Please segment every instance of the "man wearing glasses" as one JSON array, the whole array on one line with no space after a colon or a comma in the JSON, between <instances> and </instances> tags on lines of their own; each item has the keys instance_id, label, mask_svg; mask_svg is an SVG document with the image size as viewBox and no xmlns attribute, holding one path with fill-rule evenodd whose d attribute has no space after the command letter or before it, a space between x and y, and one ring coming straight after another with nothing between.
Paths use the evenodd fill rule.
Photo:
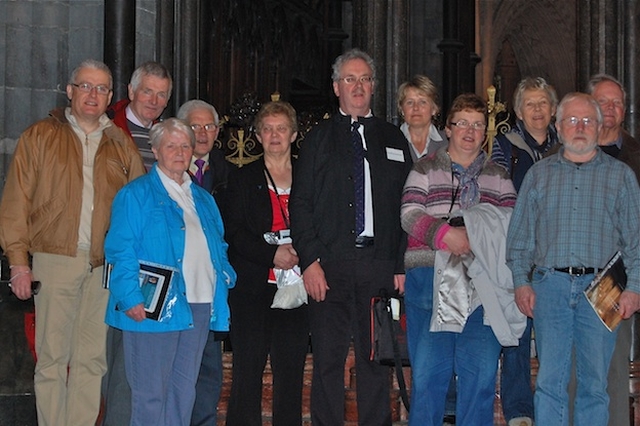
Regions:
<instances>
[{"instance_id":1,"label":"man wearing glasses","mask_svg":"<svg viewBox=\"0 0 640 426\"><path fill-rule=\"evenodd\" d=\"M226 187L230 164L225 160L223 151L214 148L214 144L219 132L219 117L215 107L201 100L190 100L183 104L177 113L177 117L190 125L196 135L196 143L188 172L193 182L204 188L218 199L221 191ZM191 426L217 426L217 406L222 386L222 354L221 341L226 337L226 333L217 333L209 330L196 385L196 399L192 413Z\"/></svg>"},{"instance_id":2,"label":"man wearing glasses","mask_svg":"<svg viewBox=\"0 0 640 426\"><path fill-rule=\"evenodd\" d=\"M183 104L177 113L177 117L190 125L196 136L196 142L190 167L188 171L193 181L213 195L217 195L226 185L230 164L226 161L222 150L214 149L214 144L219 132L219 115L213 106L201 100L190 100Z\"/></svg>"},{"instance_id":3,"label":"man wearing glasses","mask_svg":"<svg viewBox=\"0 0 640 426\"><path fill-rule=\"evenodd\" d=\"M626 95L623 85L611 75L600 74L592 77L588 84L588 92L596 99L603 113L603 127L598 139L598 144L603 151L631 167L640 182L640 143L629 134L623 127L626 108ZM609 409L609 426L629 426L629 367L632 336L632 318L621 322L617 335L616 345L613 355L609 371L607 390L610 398Z\"/></svg>"},{"instance_id":4,"label":"man wearing glasses","mask_svg":"<svg viewBox=\"0 0 640 426\"><path fill-rule=\"evenodd\" d=\"M525 176L510 224L507 240L507 263L513 273L516 303L522 312L533 319L540 365L534 398L535 422L541 425L567 424L569 412L569 397L567 392L573 353L575 353L577 388L574 406L574 424L607 425L608 415L607 375L616 340L616 329L612 332L605 327L583 293L598 272L617 251L621 251L628 278L627 286L619 301L619 312L623 318L629 318L640 306L640 193L636 176L628 166L606 154L598 146L598 137L603 127L603 115L596 99L587 94L573 93L566 96L558 106L556 127L562 146L559 152L534 164Z\"/></svg>"},{"instance_id":5,"label":"man wearing glasses","mask_svg":"<svg viewBox=\"0 0 640 426\"><path fill-rule=\"evenodd\" d=\"M102 287L102 274L104 259L103 245L110 218L112 199L121 187L145 172L139 153L129 136L111 122L105 113L112 96L112 75L106 64L93 60L85 60L72 73L65 91L71 102L70 107L53 110L48 118L34 124L21 135L7 177L0 209L0 243L11 264L11 288L18 298L25 300L31 297L31 282L38 279L42 284L40 291L35 297L37 362L35 367L34 384L39 425L88 425L96 422L100 406L100 383L106 368L105 347L107 327L104 322L108 293ZM33 255L32 270L29 265L29 254Z\"/></svg>"},{"instance_id":6,"label":"man wearing glasses","mask_svg":"<svg viewBox=\"0 0 640 426\"><path fill-rule=\"evenodd\" d=\"M305 287L309 295L309 312L314 362L311 403L311 415L314 426L344 424L344 366L352 336L356 356L358 422L364 425L391 425L389 394L389 369L369 360L370 299L384 289L391 293L395 290L404 291L404 254L406 242L400 223L400 199L406 177L412 164L409 148L402 132L394 126L372 115L371 105L375 76L373 60L364 52L354 48L337 58L333 66L333 90L339 101L339 112L313 129L306 138L296 164L290 201L291 231L294 246L299 256Z\"/></svg>"}]
</instances>

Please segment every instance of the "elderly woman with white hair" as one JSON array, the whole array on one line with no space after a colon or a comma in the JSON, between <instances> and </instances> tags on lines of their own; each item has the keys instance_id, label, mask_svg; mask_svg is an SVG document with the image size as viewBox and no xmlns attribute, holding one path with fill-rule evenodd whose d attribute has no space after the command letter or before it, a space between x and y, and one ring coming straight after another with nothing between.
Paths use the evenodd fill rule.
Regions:
<instances>
[{"instance_id":1,"label":"elderly woman with white hair","mask_svg":"<svg viewBox=\"0 0 640 426\"><path fill-rule=\"evenodd\" d=\"M105 241L106 260L111 266L109 281L110 296L106 317L107 324L123 330L126 376L132 391L132 425L189 425L195 397L195 385L207 336L209 330L228 331L230 318L227 300L228 289L235 284L235 273L227 260L227 245L223 238L224 232L220 213L213 199L205 190L194 184L187 173L196 139L191 128L181 120L171 118L155 125L150 132L150 144L157 161L150 172L127 185L116 196L113 203L111 225ZM146 279L163 278L170 283L154 309L144 285ZM150 265L158 269L145 277L143 265Z\"/></svg>"}]
</instances>

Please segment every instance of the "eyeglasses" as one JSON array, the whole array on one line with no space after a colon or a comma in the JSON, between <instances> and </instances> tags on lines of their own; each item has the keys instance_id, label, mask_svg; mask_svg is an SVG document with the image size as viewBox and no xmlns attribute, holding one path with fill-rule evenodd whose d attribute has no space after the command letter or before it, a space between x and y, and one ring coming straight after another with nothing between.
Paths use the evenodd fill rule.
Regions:
<instances>
[{"instance_id":1,"label":"eyeglasses","mask_svg":"<svg viewBox=\"0 0 640 426\"><path fill-rule=\"evenodd\" d=\"M348 77L339 78L338 80L343 82L348 85L352 85L357 83L358 82L359 82L364 85L372 83L374 79L370 76L363 76L359 77L351 76L346 76Z\"/></svg>"},{"instance_id":2,"label":"eyeglasses","mask_svg":"<svg viewBox=\"0 0 640 426\"><path fill-rule=\"evenodd\" d=\"M216 130L218 126L214 123L210 123L205 125L195 124L190 125L193 131L197 133L203 130L207 131L208 132L212 132Z\"/></svg>"},{"instance_id":3,"label":"eyeglasses","mask_svg":"<svg viewBox=\"0 0 640 426\"><path fill-rule=\"evenodd\" d=\"M580 122L584 125L585 128L594 127L597 123L598 122L594 119L589 117L580 118L573 116L565 118L561 121L564 122L570 127L577 127Z\"/></svg>"},{"instance_id":4,"label":"eyeglasses","mask_svg":"<svg viewBox=\"0 0 640 426\"><path fill-rule=\"evenodd\" d=\"M476 131L480 131L485 129L486 128L486 124L482 122L477 122L471 123L466 120L459 120L458 122L454 122L450 123L452 125L464 130L471 128Z\"/></svg>"},{"instance_id":5,"label":"eyeglasses","mask_svg":"<svg viewBox=\"0 0 640 426\"><path fill-rule=\"evenodd\" d=\"M82 92L89 93L94 89L95 89L98 94L103 95L107 95L112 91L107 86L103 85L98 85L94 86L93 84L87 83L74 84L72 83L71 85L77 88Z\"/></svg>"}]
</instances>

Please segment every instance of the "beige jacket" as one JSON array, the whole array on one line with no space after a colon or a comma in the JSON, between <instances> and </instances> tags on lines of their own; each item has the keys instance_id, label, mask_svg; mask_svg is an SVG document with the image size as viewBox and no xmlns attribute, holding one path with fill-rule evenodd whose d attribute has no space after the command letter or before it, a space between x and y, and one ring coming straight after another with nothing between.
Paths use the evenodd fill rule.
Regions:
<instances>
[{"instance_id":1,"label":"beige jacket","mask_svg":"<svg viewBox=\"0 0 640 426\"><path fill-rule=\"evenodd\" d=\"M64 107L52 111L49 117L34 124L21 135L8 173L0 206L0 243L11 265L28 265L28 253L41 252L76 257L77 252L83 182L82 163L83 152L81 142L64 116ZM131 138L114 124L104 129L94 162L94 201L91 231L90 259L93 268L104 264L104 239L109 225L112 200L119 189L130 181L143 174L145 169L137 149Z\"/></svg>"}]
</instances>

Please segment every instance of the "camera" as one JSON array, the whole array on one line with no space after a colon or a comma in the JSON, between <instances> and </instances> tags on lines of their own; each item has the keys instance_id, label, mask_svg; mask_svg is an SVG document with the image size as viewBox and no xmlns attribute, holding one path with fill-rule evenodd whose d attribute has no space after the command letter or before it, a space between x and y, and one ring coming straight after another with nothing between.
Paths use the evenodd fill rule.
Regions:
<instances>
[{"instance_id":1,"label":"camera","mask_svg":"<svg viewBox=\"0 0 640 426\"><path fill-rule=\"evenodd\" d=\"M456 217L451 217L445 218L448 224L452 227L463 227L465 226L464 219L462 216L454 216Z\"/></svg>"},{"instance_id":2,"label":"camera","mask_svg":"<svg viewBox=\"0 0 640 426\"><path fill-rule=\"evenodd\" d=\"M273 245L278 245L291 244L292 240L290 236L290 229L282 229L284 230L265 232L263 235L263 237L268 244Z\"/></svg>"}]
</instances>

